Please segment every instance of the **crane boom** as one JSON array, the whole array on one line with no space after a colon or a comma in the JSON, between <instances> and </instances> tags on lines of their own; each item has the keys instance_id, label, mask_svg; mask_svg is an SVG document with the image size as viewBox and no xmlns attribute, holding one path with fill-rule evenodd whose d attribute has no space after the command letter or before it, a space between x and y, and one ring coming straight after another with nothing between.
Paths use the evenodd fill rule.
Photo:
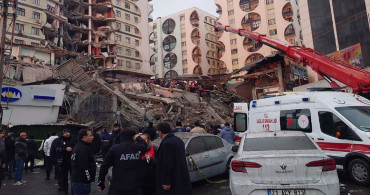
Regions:
<instances>
[{"instance_id":1,"label":"crane boom","mask_svg":"<svg viewBox=\"0 0 370 195\"><path fill-rule=\"evenodd\" d=\"M267 36L255 32L251 32L243 29L235 29L228 26L223 26L219 24L215 24L215 31L223 31L234 33L251 39L260 43L271 47L280 51L285 52L288 57L301 62L306 65L310 66L314 71L325 78L333 88L340 88L338 84L334 81L329 78L333 78L352 88L353 92L360 93L370 93L370 72L352 65L344 63L324 55L312 49L301 46L295 46L282 41L267 37Z\"/></svg>"}]
</instances>

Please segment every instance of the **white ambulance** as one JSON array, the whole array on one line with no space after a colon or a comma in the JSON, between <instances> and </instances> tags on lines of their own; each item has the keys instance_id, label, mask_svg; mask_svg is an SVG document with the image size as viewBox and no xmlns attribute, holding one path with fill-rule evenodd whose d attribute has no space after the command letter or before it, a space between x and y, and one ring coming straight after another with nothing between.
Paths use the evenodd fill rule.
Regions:
<instances>
[{"instance_id":1,"label":"white ambulance","mask_svg":"<svg viewBox=\"0 0 370 195\"><path fill-rule=\"evenodd\" d=\"M250 103L248 111L248 103L234 103L234 129L239 141L242 136L245 132L268 131L272 132L278 130L298 130L307 133L321 148L327 155L335 159L337 164L337 169L344 169L355 183L365 185L370 183L370 101L363 97L356 95L347 93L330 91L331 92L324 91L322 92L308 92L291 95L273 97L265 99L255 100Z\"/></svg>"}]
</instances>

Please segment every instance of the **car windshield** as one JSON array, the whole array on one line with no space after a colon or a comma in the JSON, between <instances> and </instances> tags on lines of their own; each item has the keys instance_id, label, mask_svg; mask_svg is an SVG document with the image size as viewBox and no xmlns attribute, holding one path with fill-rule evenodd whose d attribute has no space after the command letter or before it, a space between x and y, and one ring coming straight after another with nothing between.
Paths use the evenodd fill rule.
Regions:
<instances>
[{"instance_id":1,"label":"car windshield","mask_svg":"<svg viewBox=\"0 0 370 195\"><path fill-rule=\"evenodd\" d=\"M316 149L316 147L308 137L304 136L291 136L287 137L269 137L253 138L249 138L245 139L243 147L243 151L262 151L283 150L311 150Z\"/></svg>"},{"instance_id":2,"label":"car windshield","mask_svg":"<svg viewBox=\"0 0 370 195\"><path fill-rule=\"evenodd\" d=\"M336 107L335 109L343 116L359 129L366 132L370 132L370 106L364 107L366 106L352 106L348 107Z\"/></svg>"}]
</instances>

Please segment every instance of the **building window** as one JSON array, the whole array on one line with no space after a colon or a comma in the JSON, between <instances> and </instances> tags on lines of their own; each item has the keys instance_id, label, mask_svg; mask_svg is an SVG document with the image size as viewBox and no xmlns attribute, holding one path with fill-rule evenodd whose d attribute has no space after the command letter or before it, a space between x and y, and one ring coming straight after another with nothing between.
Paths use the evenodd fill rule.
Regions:
<instances>
[{"instance_id":1,"label":"building window","mask_svg":"<svg viewBox=\"0 0 370 195\"><path fill-rule=\"evenodd\" d=\"M184 21L185 20L185 16L183 15L180 16L180 21Z\"/></svg>"},{"instance_id":2,"label":"building window","mask_svg":"<svg viewBox=\"0 0 370 195\"><path fill-rule=\"evenodd\" d=\"M274 19L270 19L269 21L268 19L268 24L271 25L276 24L276 20Z\"/></svg>"},{"instance_id":3,"label":"building window","mask_svg":"<svg viewBox=\"0 0 370 195\"><path fill-rule=\"evenodd\" d=\"M116 4L119 5L121 5L121 0L116 0Z\"/></svg>"},{"instance_id":4,"label":"building window","mask_svg":"<svg viewBox=\"0 0 370 195\"><path fill-rule=\"evenodd\" d=\"M187 50L183 50L185 51L182 51L182 55L185 56L183 55L187 55Z\"/></svg>"},{"instance_id":5,"label":"building window","mask_svg":"<svg viewBox=\"0 0 370 195\"><path fill-rule=\"evenodd\" d=\"M116 15L117 17L121 17L121 12L118 10L116 10Z\"/></svg>"},{"instance_id":6,"label":"building window","mask_svg":"<svg viewBox=\"0 0 370 195\"><path fill-rule=\"evenodd\" d=\"M186 46L186 42L182 42L181 44L182 46Z\"/></svg>"},{"instance_id":7,"label":"building window","mask_svg":"<svg viewBox=\"0 0 370 195\"><path fill-rule=\"evenodd\" d=\"M23 40L15 39L14 42L16 44L24 44L24 41Z\"/></svg>"},{"instance_id":8,"label":"building window","mask_svg":"<svg viewBox=\"0 0 370 195\"><path fill-rule=\"evenodd\" d=\"M237 54L237 49L232 49L231 52L231 54Z\"/></svg>"},{"instance_id":9,"label":"building window","mask_svg":"<svg viewBox=\"0 0 370 195\"><path fill-rule=\"evenodd\" d=\"M276 35L277 33L277 29L274 29L269 31L270 35Z\"/></svg>"},{"instance_id":10,"label":"building window","mask_svg":"<svg viewBox=\"0 0 370 195\"><path fill-rule=\"evenodd\" d=\"M229 0L228 3L229 6L233 5L233 1L231 0Z\"/></svg>"},{"instance_id":11,"label":"building window","mask_svg":"<svg viewBox=\"0 0 370 195\"><path fill-rule=\"evenodd\" d=\"M238 63L238 59L233 59L232 62L233 65L237 65Z\"/></svg>"},{"instance_id":12,"label":"building window","mask_svg":"<svg viewBox=\"0 0 370 195\"><path fill-rule=\"evenodd\" d=\"M122 66L123 64L123 60L118 59L117 62L117 66Z\"/></svg>"},{"instance_id":13,"label":"building window","mask_svg":"<svg viewBox=\"0 0 370 195\"><path fill-rule=\"evenodd\" d=\"M187 59L186 59L182 61L182 64L187 64Z\"/></svg>"},{"instance_id":14,"label":"building window","mask_svg":"<svg viewBox=\"0 0 370 195\"><path fill-rule=\"evenodd\" d=\"M136 69L140 69L141 65L140 67L140 63L135 63L135 67Z\"/></svg>"},{"instance_id":15,"label":"building window","mask_svg":"<svg viewBox=\"0 0 370 195\"><path fill-rule=\"evenodd\" d=\"M134 8L135 13L136 12L138 12L138 7L136 5Z\"/></svg>"},{"instance_id":16,"label":"building window","mask_svg":"<svg viewBox=\"0 0 370 195\"><path fill-rule=\"evenodd\" d=\"M126 67L131 68L132 66L131 65L131 61L126 61Z\"/></svg>"},{"instance_id":17,"label":"building window","mask_svg":"<svg viewBox=\"0 0 370 195\"><path fill-rule=\"evenodd\" d=\"M25 9L21 8L17 8L17 16L25 16Z\"/></svg>"},{"instance_id":18,"label":"building window","mask_svg":"<svg viewBox=\"0 0 370 195\"><path fill-rule=\"evenodd\" d=\"M135 40L135 45L138 46L139 46L140 43L139 40Z\"/></svg>"},{"instance_id":19,"label":"building window","mask_svg":"<svg viewBox=\"0 0 370 195\"><path fill-rule=\"evenodd\" d=\"M38 20L40 19L40 13L36 12L33 12L32 14L32 18Z\"/></svg>"},{"instance_id":20,"label":"building window","mask_svg":"<svg viewBox=\"0 0 370 195\"><path fill-rule=\"evenodd\" d=\"M134 20L137 24L139 21L138 17L134 17Z\"/></svg>"},{"instance_id":21,"label":"building window","mask_svg":"<svg viewBox=\"0 0 370 195\"><path fill-rule=\"evenodd\" d=\"M31 42L31 46L35 47L39 47L39 43L37 43Z\"/></svg>"},{"instance_id":22,"label":"building window","mask_svg":"<svg viewBox=\"0 0 370 195\"><path fill-rule=\"evenodd\" d=\"M125 14L125 18L126 20L130 20L130 15L126 13Z\"/></svg>"},{"instance_id":23,"label":"building window","mask_svg":"<svg viewBox=\"0 0 370 195\"><path fill-rule=\"evenodd\" d=\"M31 29L31 34L35 35L39 35L40 29L33 27Z\"/></svg>"},{"instance_id":24,"label":"building window","mask_svg":"<svg viewBox=\"0 0 370 195\"><path fill-rule=\"evenodd\" d=\"M33 0L33 3L39 5L40 5L40 0Z\"/></svg>"},{"instance_id":25,"label":"building window","mask_svg":"<svg viewBox=\"0 0 370 195\"><path fill-rule=\"evenodd\" d=\"M139 58L140 57L140 53L137 51L135 51L135 57Z\"/></svg>"},{"instance_id":26,"label":"building window","mask_svg":"<svg viewBox=\"0 0 370 195\"><path fill-rule=\"evenodd\" d=\"M126 31L129 32L130 32L130 26L126 25L125 28Z\"/></svg>"},{"instance_id":27,"label":"building window","mask_svg":"<svg viewBox=\"0 0 370 195\"><path fill-rule=\"evenodd\" d=\"M274 3L274 0L266 0L266 4L268 4L266 5Z\"/></svg>"},{"instance_id":28,"label":"building window","mask_svg":"<svg viewBox=\"0 0 370 195\"><path fill-rule=\"evenodd\" d=\"M121 35L115 35L115 41L121 41Z\"/></svg>"},{"instance_id":29,"label":"building window","mask_svg":"<svg viewBox=\"0 0 370 195\"><path fill-rule=\"evenodd\" d=\"M130 4L126 2L125 3L125 7L126 9L130 9Z\"/></svg>"},{"instance_id":30,"label":"building window","mask_svg":"<svg viewBox=\"0 0 370 195\"><path fill-rule=\"evenodd\" d=\"M24 25L22 24L16 23L15 28L16 31L20 31L23 32L24 30Z\"/></svg>"},{"instance_id":31,"label":"building window","mask_svg":"<svg viewBox=\"0 0 370 195\"><path fill-rule=\"evenodd\" d=\"M129 56L131 56L131 50L130 49L126 49L126 50L125 54Z\"/></svg>"},{"instance_id":32,"label":"building window","mask_svg":"<svg viewBox=\"0 0 370 195\"><path fill-rule=\"evenodd\" d=\"M231 41L230 39L230 44L236 44L236 42L237 44L236 39L232 39Z\"/></svg>"},{"instance_id":33,"label":"building window","mask_svg":"<svg viewBox=\"0 0 370 195\"><path fill-rule=\"evenodd\" d=\"M122 52L122 48L120 47L116 47L116 49L117 53L121 54Z\"/></svg>"},{"instance_id":34,"label":"building window","mask_svg":"<svg viewBox=\"0 0 370 195\"><path fill-rule=\"evenodd\" d=\"M126 37L125 40L126 43L129 44L131 43L130 37Z\"/></svg>"},{"instance_id":35,"label":"building window","mask_svg":"<svg viewBox=\"0 0 370 195\"><path fill-rule=\"evenodd\" d=\"M233 15L234 14L234 10L230 10L229 12L228 10L228 15Z\"/></svg>"},{"instance_id":36,"label":"building window","mask_svg":"<svg viewBox=\"0 0 370 195\"><path fill-rule=\"evenodd\" d=\"M118 23L117 21L116 26L116 30L121 30L121 23Z\"/></svg>"},{"instance_id":37,"label":"building window","mask_svg":"<svg viewBox=\"0 0 370 195\"><path fill-rule=\"evenodd\" d=\"M135 34L139 34L139 29L137 28L135 28Z\"/></svg>"},{"instance_id":38,"label":"building window","mask_svg":"<svg viewBox=\"0 0 370 195\"><path fill-rule=\"evenodd\" d=\"M186 33L181 33L181 38L185 38L186 37Z\"/></svg>"},{"instance_id":39,"label":"building window","mask_svg":"<svg viewBox=\"0 0 370 195\"><path fill-rule=\"evenodd\" d=\"M274 14L274 9L273 8L268 10L267 9L267 14L270 15L270 14Z\"/></svg>"}]
</instances>

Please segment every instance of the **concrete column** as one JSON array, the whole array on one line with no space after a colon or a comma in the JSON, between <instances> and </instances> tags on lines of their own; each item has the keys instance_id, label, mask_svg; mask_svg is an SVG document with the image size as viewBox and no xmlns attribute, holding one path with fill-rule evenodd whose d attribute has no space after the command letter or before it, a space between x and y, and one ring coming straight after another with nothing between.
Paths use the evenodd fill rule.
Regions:
<instances>
[{"instance_id":1,"label":"concrete column","mask_svg":"<svg viewBox=\"0 0 370 195\"><path fill-rule=\"evenodd\" d=\"M88 29L89 27L88 43L89 43L88 50L88 54L90 57L92 53L91 49L92 51L92 46L91 42L92 38L92 0L89 0L88 15L89 13Z\"/></svg>"},{"instance_id":2,"label":"concrete column","mask_svg":"<svg viewBox=\"0 0 370 195\"><path fill-rule=\"evenodd\" d=\"M284 86L283 77L281 64L279 64L277 68L278 73L279 85L279 93L283 93L285 89L284 90Z\"/></svg>"}]
</instances>

